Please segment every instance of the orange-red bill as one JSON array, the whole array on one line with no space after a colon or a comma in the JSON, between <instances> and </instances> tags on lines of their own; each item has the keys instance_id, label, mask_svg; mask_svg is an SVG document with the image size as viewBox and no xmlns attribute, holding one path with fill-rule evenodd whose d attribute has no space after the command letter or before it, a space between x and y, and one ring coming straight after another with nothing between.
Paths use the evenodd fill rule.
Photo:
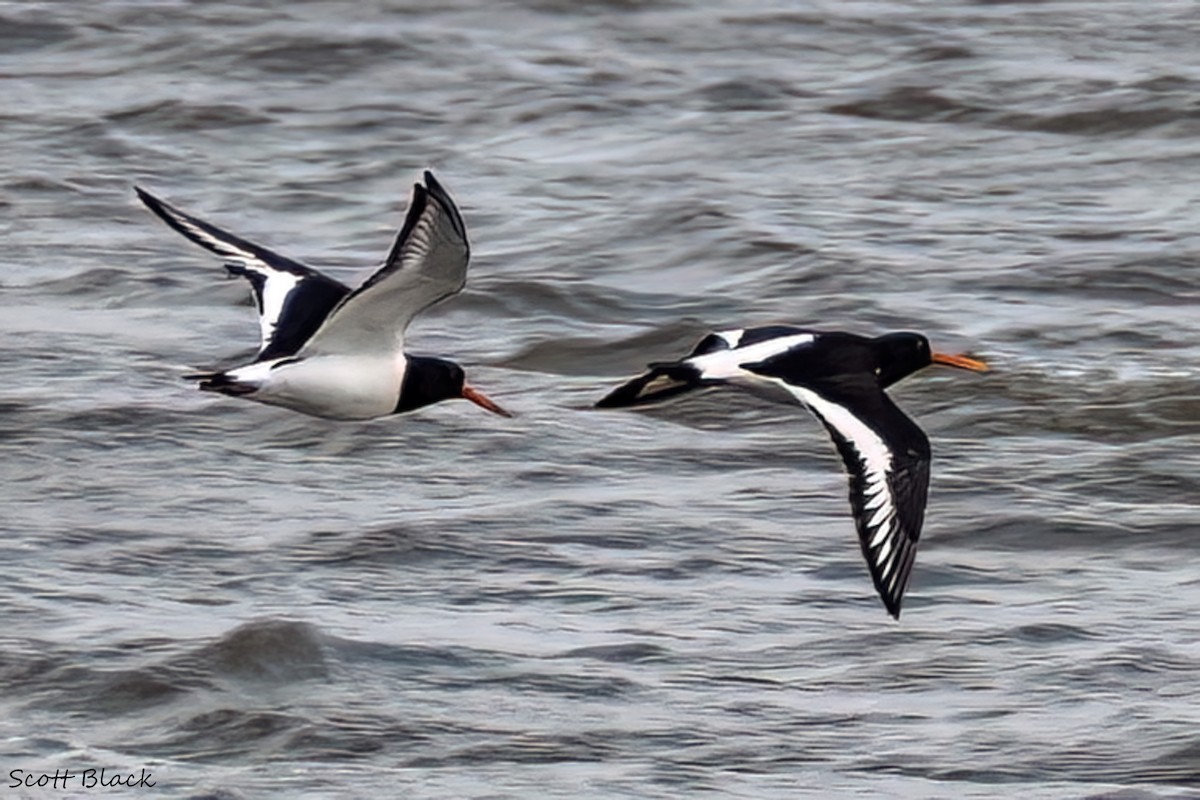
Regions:
<instances>
[{"instance_id":1,"label":"orange-red bill","mask_svg":"<svg viewBox=\"0 0 1200 800\"><path fill-rule=\"evenodd\" d=\"M461 396L466 399L493 413L506 417L513 417L513 414L504 409L497 404L481 392L470 386L464 386Z\"/></svg>"},{"instance_id":2,"label":"orange-red bill","mask_svg":"<svg viewBox=\"0 0 1200 800\"><path fill-rule=\"evenodd\" d=\"M986 363L963 355L951 355L939 353L933 353L932 358L933 363L941 364L979 372L986 372L990 369Z\"/></svg>"}]
</instances>

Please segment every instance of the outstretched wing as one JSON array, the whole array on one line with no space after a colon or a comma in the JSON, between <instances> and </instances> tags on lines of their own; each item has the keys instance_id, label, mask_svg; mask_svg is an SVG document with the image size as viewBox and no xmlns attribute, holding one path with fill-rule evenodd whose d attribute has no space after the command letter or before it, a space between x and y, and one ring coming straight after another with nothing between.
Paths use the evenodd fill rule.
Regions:
<instances>
[{"instance_id":1,"label":"outstretched wing","mask_svg":"<svg viewBox=\"0 0 1200 800\"><path fill-rule=\"evenodd\" d=\"M169 226L200 246L227 259L226 268L230 275L245 277L250 284L259 314L261 343L256 362L294 354L319 327L332 310L350 291L347 286L309 267L235 235L176 208L135 185L135 191L142 202Z\"/></svg>"},{"instance_id":2,"label":"outstretched wing","mask_svg":"<svg viewBox=\"0 0 1200 800\"><path fill-rule=\"evenodd\" d=\"M830 398L792 386L793 391L825 426L831 435L848 472L850 502L862 550L874 584L888 612L895 618L899 617L902 599L912 571L925 511L929 478L930 450L927 436L880 391L872 397Z\"/></svg>"},{"instance_id":3,"label":"outstretched wing","mask_svg":"<svg viewBox=\"0 0 1200 800\"><path fill-rule=\"evenodd\" d=\"M891 401L870 375L853 374L797 385L776 374L774 378L823 423L835 444L848 472L850 502L863 554L875 586L888 612L898 619L903 595L911 575L924 516L929 482L930 444L924 432ZM771 374L770 362L750 367L760 374Z\"/></svg>"},{"instance_id":4,"label":"outstretched wing","mask_svg":"<svg viewBox=\"0 0 1200 800\"><path fill-rule=\"evenodd\" d=\"M397 353L402 350L404 330L416 315L433 304L460 291L464 287L469 259L469 246L464 223L453 201L430 172L425 171L423 184L415 184L406 220L384 265L361 285L343 299L305 346L306 351L325 353Z\"/></svg>"}]
</instances>

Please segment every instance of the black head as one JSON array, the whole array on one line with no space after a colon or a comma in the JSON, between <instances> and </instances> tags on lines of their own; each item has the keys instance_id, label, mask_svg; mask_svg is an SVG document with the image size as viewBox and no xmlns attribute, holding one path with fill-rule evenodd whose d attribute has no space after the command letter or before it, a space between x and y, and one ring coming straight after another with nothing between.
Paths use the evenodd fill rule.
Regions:
<instances>
[{"instance_id":1,"label":"black head","mask_svg":"<svg viewBox=\"0 0 1200 800\"><path fill-rule=\"evenodd\" d=\"M932 363L932 351L928 339L921 334L908 332L898 332L877 337L872 342L877 362L876 366L880 385L885 388Z\"/></svg>"},{"instance_id":2,"label":"black head","mask_svg":"<svg viewBox=\"0 0 1200 800\"><path fill-rule=\"evenodd\" d=\"M401 386L395 413L405 413L441 401L461 397L465 381L465 374L462 368L454 363L440 359L416 356L409 356L407 366Z\"/></svg>"},{"instance_id":3,"label":"black head","mask_svg":"<svg viewBox=\"0 0 1200 800\"><path fill-rule=\"evenodd\" d=\"M401 386L398 401L393 413L404 413L441 401L460 398L469 400L492 412L505 416L512 416L477 390L466 384L465 373L459 365L442 359L408 355L408 363Z\"/></svg>"},{"instance_id":4,"label":"black head","mask_svg":"<svg viewBox=\"0 0 1200 800\"><path fill-rule=\"evenodd\" d=\"M921 369L935 363L981 372L990 369L984 362L962 355L949 355L933 352L927 337L917 333L902 332L883 335L872 340L872 348L875 352L880 385L885 388Z\"/></svg>"}]
</instances>

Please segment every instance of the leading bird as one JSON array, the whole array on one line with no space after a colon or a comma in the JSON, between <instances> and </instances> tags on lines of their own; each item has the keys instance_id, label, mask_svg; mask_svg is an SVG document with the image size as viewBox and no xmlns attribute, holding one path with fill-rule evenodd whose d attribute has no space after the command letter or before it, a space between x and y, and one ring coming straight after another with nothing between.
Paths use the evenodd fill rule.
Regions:
<instances>
[{"instance_id":1,"label":"leading bird","mask_svg":"<svg viewBox=\"0 0 1200 800\"><path fill-rule=\"evenodd\" d=\"M903 595L911 574L924 516L929 480L930 444L924 432L891 401L884 389L932 363L985 372L986 364L967 356L934 353L926 337L916 333L892 333L874 338L839 332L825 332L786 326L770 326L719 332L706 335L689 355L679 361L651 364L648 371L612 391L595 405L600 408L634 407L660 402L697 390L728 385L784 402L797 402L808 409L828 430L848 472L850 501L862 552L875 586L888 613L898 620Z\"/></svg>"},{"instance_id":2,"label":"leading bird","mask_svg":"<svg viewBox=\"0 0 1200 800\"><path fill-rule=\"evenodd\" d=\"M256 358L242 367L187 376L200 382L198 388L287 408L318 417L361 420L410 411L443 400L463 398L504 417L510 414L466 382L461 366L446 360L404 353L404 332L413 318L426 308L459 292L464 287L470 254L465 225L453 201L428 170L423 182L415 185L405 221L385 262L359 286L353 289L320 272L188 214L135 186L136 193L145 205L171 227L199 245L225 258L228 273L248 279L260 316L261 342Z\"/></svg>"}]
</instances>

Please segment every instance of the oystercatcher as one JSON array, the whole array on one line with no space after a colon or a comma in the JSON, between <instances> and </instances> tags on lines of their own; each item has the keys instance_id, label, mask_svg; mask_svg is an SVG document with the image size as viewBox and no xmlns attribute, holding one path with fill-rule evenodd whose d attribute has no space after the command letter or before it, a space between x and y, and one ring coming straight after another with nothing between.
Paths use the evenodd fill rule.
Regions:
<instances>
[{"instance_id":1,"label":"oystercatcher","mask_svg":"<svg viewBox=\"0 0 1200 800\"><path fill-rule=\"evenodd\" d=\"M416 314L463 289L470 255L465 226L455 203L429 171L424 172L424 184L415 184L405 222L384 264L354 289L309 267L174 208L137 186L135 191L144 204L170 226L199 245L229 260L226 271L249 281L259 313L262 344L252 362L234 369L184 376L199 381L199 388L332 419L367 419L413 410L443 400L463 398L499 415L512 415L467 383L461 366L447 360L404 354L404 331Z\"/></svg>"},{"instance_id":2,"label":"oystercatcher","mask_svg":"<svg viewBox=\"0 0 1200 800\"><path fill-rule=\"evenodd\" d=\"M725 385L741 388L777 401L797 402L813 413L829 432L848 472L850 502L862 550L874 584L889 614L899 619L902 598L911 573L924 516L929 479L930 445L925 433L891 401L884 389L932 363L985 372L988 365L967 356L933 353L926 337L916 333L892 333L874 338L839 332L823 332L783 325L710 333L681 361L650 364L648 371L619 387L595 404L600 408L633 407L672 399L693 391Z\"/></svg>"}]
</instances>

